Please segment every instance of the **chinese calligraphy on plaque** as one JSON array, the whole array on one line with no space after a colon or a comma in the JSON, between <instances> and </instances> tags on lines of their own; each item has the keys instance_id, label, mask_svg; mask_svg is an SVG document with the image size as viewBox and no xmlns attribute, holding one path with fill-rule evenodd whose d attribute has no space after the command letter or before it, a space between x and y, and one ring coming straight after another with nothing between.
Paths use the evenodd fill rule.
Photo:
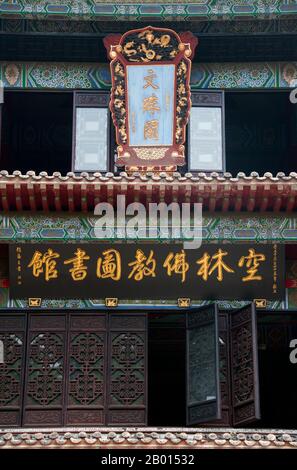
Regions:
<instances>
[{"instance_id":1,"label":"chinese calligraphy on plaque","mask_svg":"<svg viewBox=\"0 0 297 470\"><path fill-rule=\"evenodd\" d=\"M101 298L115 295L119 298L138 299L154 299L186 297L209 300L232 299L250 300L255 298L278 299L283 298L284 280L284 255L282 246L269 244L252 246L247 244L225 245L206 244L195 250L184 250L182 245L155 244L116 244L112 245L102 244L62 245L58 244L49 245L14 245L10 247L10 282L12 296L18 298L33 296L53 298L57 297L78 298Z\"/></svg>"},{"instance_id":2,"label":"chinese calligraphy on plaque","mask_svg":"<svg viewBox=\"0 0 297 470\"><path fill-rule=\"evenodd\" d=\"M123 166L128 170L140 170L172 171L185 164L185 134L191 105L190 86L191 60L198 42L197 38L191 32L183 32L179 34L169 28L158 28L149 26L144 28L129 31L121 35L111 35L103 39L111 62L110 66L112 82L110 108L116 131L117 151L116 165Z\"/></svg>"},{"instance_id":3,"label":"chinese calligraphy on plaque","mask_svg":"<svg viewBox=\"0 0 297 470\"><path fill-rule=\"evenodd\" d=\"M175 67L172 65L145 66L147 65L129 65L127 68L127 82L128 98L129 120L130 133L129 134L129 145L138 146L172 145L173 139L173 120L172 118L174 106L174 79Z\"/></svg>"}]
</instances>

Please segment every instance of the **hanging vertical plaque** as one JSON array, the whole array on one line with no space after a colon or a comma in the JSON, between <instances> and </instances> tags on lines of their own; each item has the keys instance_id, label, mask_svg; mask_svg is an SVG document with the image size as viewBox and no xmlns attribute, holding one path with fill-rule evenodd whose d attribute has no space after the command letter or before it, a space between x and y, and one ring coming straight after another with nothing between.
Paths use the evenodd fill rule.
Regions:
<instances>
[{"instance_id":1,"label":"hanging vertical plaque","mask_svg":"<svg viewBox=\"0 0 297 470\"><path fill-rule=\"evenodd\" d=\"M116 129L117 153L116 166L125 166L127 170L163 170L174 171L177 167L185 164L185 131L191 105L190 94L190 86L191 58L198 41L190 32L179 34L169 29L149 27L130 31L121 36L113 35L107 36L104 41L111 60L111 71L112 85L110 105L113 122Z\"/></svg>"}]
</instances>

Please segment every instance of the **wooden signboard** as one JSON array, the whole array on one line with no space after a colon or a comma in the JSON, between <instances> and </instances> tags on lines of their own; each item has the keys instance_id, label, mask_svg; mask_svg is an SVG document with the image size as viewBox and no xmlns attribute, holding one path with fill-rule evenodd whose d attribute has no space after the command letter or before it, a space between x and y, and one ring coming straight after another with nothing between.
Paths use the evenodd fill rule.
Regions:
<instances>
[{"instance_id":1,"label":"wooden signboard","mask_svg":"<svg viewBox=\"0 0 297 470\"><path fill-rule=\"evenodd\" d=\"M197 250L184 250L181 244L156 244L151 243L129 244L96 243L88 244L71 244L54 243L50 244L10 244L10 298L85 298L152 299L169 299L186 298L208 300L244 300L263 299L280 300L284 298L284 246L276 244L244 244L228 245L204 244Z\"/></svg>"},{"instance_id":2,"label":"wooden signboard","mask_svg":"<svg viewBox=\"0 0 297 470\"><path fill-rule=\"evenodd\" d=\"M128 170L160 170L175 171L177 167L185 164L185 133L191 104L190 95L190 86L191 58L197 44L197 38L188 32L179 35L172 30L163 28L148 27L130 31L122 35L111 35L106 37L104 42L111 60L111 71L112 85L110 106L113 122L116 129L117 153L116 166L124 166Z\"/></svg>"}]
</instances>

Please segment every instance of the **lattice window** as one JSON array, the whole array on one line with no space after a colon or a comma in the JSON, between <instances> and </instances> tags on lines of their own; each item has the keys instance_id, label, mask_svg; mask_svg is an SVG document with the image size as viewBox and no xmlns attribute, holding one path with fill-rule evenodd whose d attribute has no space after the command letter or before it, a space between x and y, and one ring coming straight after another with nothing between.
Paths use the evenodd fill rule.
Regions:
<instances>
[{"instance_id":1,"label":"lattice window","mask_svg":"<svg viewBox=\"0 0 297 470\"><path fill-rule=\"evenodd\" d=\"M0 364L0 426L15 426L21 424L22 392L22 378L24 363L24 344L26 320L25 315L15 315L11 314L10 316L2 316L0 326L0 339L3 345L3 355L4 362Z\"/></svg>"},{"instance_id":2,"label":"lattice window","mask_svg":"<svg viewBox=\"0 0 297 470\"><path fill-rule=\"evenodd\" d=\"M108 378L109 382L108 387L108 424L137 424L141 425L146 423L146 368L146 314L142 313L138 313L134 315L112 315L110 327L110 361Z\"/></svg>"},{"instance_id":3,"label":"lattice window","mask_svg":"<svg viewBox=\"0 0 297 470\"><path fill-rule=\"evenodd\" d=\"M125 423L145 424L147 403L146 390L147 361L146 356L146 313L115 315L97 312L85 312L27 312L21 315L0 316L0 339L4 345L5 363L0 365L0 426L48 426L121 424ZM27 346L24 344L27 336Z\"/></svg>"},{"instance_id":4,"label":"lattice window","mask_svg":"<svg viewBox=\"0 0 297 470\"><path fill-rule=\"evenodd\" d=\"M106 372L107 352L106 335L107 337L106 324L106 315L97 313L89 316L86 312L81 314L72 314L70 320L70 331L68 351L69 351L67 412L66 417L66 424L72 424L79 425L88 424L99 425L105 423L106 383Z\"/></svg>"},{"instance_id":5,"label":"lattice window","mask_svg":"<svg viewBox=\"0 0 297 470\"><path fill-rule=\"evenodd\" d=\"M30 330L28 344L26 376L24 412L23 425L63 425L63 415L65 375L66 337L66 318L65 314L58 315L51 313L46 315L36 314L29 315L29 326Z\"/></svg>"}]
</instances>

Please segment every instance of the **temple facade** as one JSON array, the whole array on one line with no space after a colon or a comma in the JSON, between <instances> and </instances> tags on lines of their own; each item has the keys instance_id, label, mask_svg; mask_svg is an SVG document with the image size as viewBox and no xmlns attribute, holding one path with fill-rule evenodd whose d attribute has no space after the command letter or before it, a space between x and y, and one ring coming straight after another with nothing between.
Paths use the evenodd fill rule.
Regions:
<instances>
[{"instance_id":1,"label":"temple facade","mask_svg":"<svg viewBox=\"0 0 297 470\"><path fill-rule=\"evenodd\" d=\"M150 0L108 3L102 0L48 1L0 0L0 447L39 448L220 448L293 448L297 446L297 410L295 402L297 382L297 227L297 1L196 0L161 3ZM186 234L175 235L173 218L155 228L152 236L137 230L128 235L116 214L123 199L125 208L136 203L148 211L151 204L191 208L190 222L195 229L196 220L192 208L197 203L202 210L201 229L202 246L185 250ZM98 235L98 218L106 210L105 237Z\"/></svg>"}]
</instances>

